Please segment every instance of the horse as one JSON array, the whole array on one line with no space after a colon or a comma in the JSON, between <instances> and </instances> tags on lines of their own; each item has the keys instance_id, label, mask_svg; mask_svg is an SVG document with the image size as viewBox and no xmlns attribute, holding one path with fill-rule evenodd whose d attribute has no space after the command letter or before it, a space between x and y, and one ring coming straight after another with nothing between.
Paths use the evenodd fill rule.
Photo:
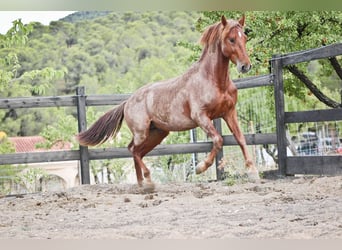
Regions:
<instances>
[{"instance_id":1,"label":"horse","mask_svg":"<svg viewBox=\"0 0 342 250\"><path fill-rule=\"evenodd\" d=\"M247 73L251 68L251 63L246 51L247 37L243 30L245 23L245 15L238 20L232 20L222 16L220 21L207 27L201 37L200 42L203 47L201 57L183 74L174 78L145 85L137 90L125 101L99 118L89 129L79 133L77 137L80 145L87 146L99 145L116 136L124 119L132 134L132 139L128 146L133 158L138 186L154 186L151 178L150 171L143 162L143 157L155 147L172 131L183 131L199 127L212 139L213 146L211 151L204 160L196 166L196 173L199 174L207 170L213 163L216 155L223 145L223 139L214 127L212 119L223 118L241 148L244 158L248 176L251 181L255 181L259 179L258 171L248 153L245 138L239 126L236 109L237 97L237 89L229 75L229 63L231 62L237 66L237 70L241 73Z\"/></svg>"}]
</instances>

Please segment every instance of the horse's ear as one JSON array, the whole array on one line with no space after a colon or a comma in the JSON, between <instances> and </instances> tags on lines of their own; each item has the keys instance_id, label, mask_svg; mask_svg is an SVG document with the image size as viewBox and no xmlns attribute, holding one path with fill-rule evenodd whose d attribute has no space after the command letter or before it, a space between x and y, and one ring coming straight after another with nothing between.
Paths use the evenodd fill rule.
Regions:
<instances>
[{"instance_id":1,"label":"horse's ear","mask_svg":"<svg viewBox=\"0 0 342 250\"><path fill-rule=\"evenodd\" d=\"M222 15L221 18L221 22L224 27L227 25L227 21L224 15Z\"/></svg>"},{"instance_id":2,"label":"horse's ear","mask_svg":"<svg viewBox=\"0 0 342 250\"><path fill-rule=\"evenodd\" d=\"M245 23L245 15L244 15L238 20L240 21L238 21L241 26L244 27Z\"/></svg>"}]
</instances>

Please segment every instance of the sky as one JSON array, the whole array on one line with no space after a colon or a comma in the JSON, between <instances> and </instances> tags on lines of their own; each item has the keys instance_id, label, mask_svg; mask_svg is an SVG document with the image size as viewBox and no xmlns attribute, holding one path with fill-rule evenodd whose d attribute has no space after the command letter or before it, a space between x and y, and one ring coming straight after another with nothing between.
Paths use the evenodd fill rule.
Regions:
<instances>
[{"instance_id":1,"label":"sky","mask_svg":"<svg viewBox=\"0 0 342 250\"><path fill-rule=\"evenodd\" d=\"M20 18L24 24L27 24L34 21L42 23L44 25L48 25L51 21L55 21L68 15L74 12L75 11L0 11L0 32L1 34L5 34L12 26L12 22Z\"/></svg>"}]
</instances>

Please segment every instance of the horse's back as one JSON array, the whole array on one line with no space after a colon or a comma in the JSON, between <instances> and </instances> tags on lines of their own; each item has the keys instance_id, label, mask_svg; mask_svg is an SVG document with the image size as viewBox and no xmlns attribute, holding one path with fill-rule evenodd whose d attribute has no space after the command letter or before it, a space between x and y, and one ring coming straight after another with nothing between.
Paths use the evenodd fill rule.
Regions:
<instances>
[{"instance_id":1,"label":"horse's back","mask_svg":"<svg viewBox=\"0 0 342 250\"><path fill-rule=\"evenodd\" d=\"M155 126L166 131L179 131L191 129L197 126L190 117L190 110L189 97L190 91L186 87L186 83L182 81L182 76L146 85L139 89L128 99L125 110L125 115L130 120L135 120L134 123L138 120L140 122L146 124L153 122L154 126Z\"/></svg>"}]
</instances>

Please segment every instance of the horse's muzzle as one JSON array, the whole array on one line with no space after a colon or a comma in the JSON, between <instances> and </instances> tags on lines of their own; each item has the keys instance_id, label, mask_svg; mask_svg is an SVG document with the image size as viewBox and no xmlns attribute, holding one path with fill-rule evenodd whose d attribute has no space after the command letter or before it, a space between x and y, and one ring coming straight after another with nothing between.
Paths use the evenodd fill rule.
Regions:
<instances>
[{"instance_id":1,"label":"horse's muzzle","mask_svg":"<svg viewBox=\"0 0 342 250\"><path fill-rule=\"evenodd\" d=\"M250 64L242 64L238 63L237 67L239 72L242 73L246 73L251 69L252 65Z\"/></svg>"}]
</instances>

